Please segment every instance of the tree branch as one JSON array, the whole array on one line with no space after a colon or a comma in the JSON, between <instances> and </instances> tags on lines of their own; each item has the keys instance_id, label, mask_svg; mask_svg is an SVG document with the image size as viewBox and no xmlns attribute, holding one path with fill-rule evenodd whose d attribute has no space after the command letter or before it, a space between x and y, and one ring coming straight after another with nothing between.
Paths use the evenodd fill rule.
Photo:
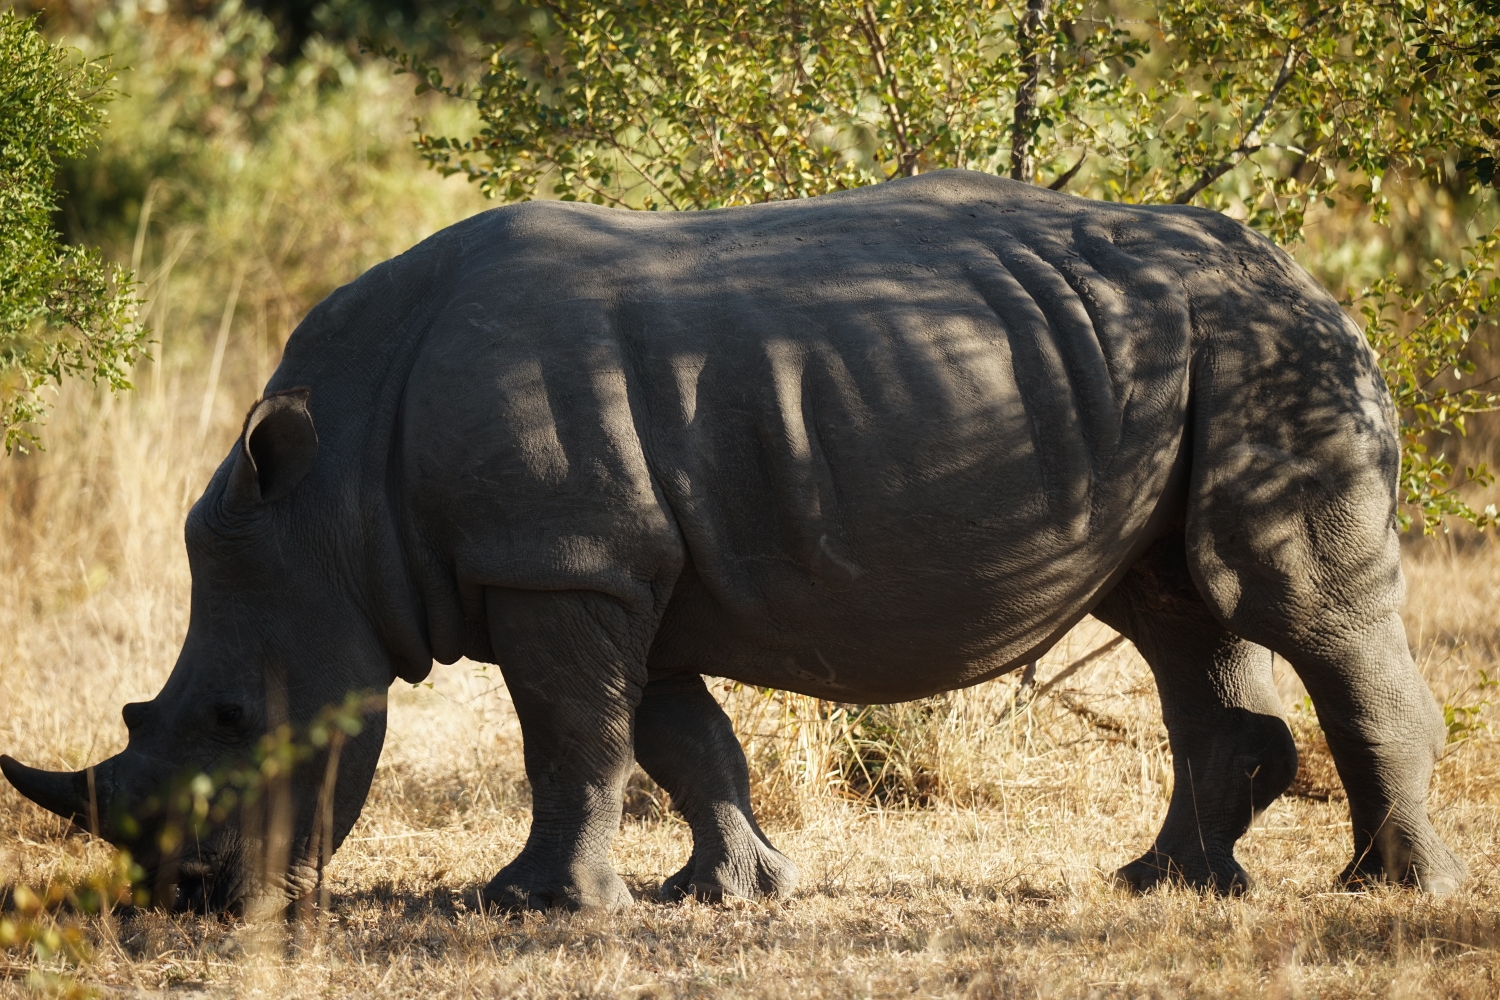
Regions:
<instances>
[{"instance_id":1,"label":"tree branch","mask_svg":"<svg viewBox=\"0 0 1500 1000\"><path fill-rule=\"evenodd\" d=\"M758 124L742 125L755 139L767 156L769 166L775 170L787 192L792 192L793 186L782 161ZM704 102L718 118L733 121L732 116L727 115L719 105L710 98L704 97Z\"/></svg>"},{"instance_id":2,"label":"tree branch","mask_svg":"<svg viewBox=\"0 0 1500 1000\"><path fill-rule=\"evenodd\" d=\"M627 148L614 136L610 135L608 141L629 167L637 172L645 182L663 198L673 210L681 210L681 206L677 202L666 190L661 187L655 179L642 168L636 164Z\"/></svg>"},{"instance_id":3,"label":"tree branch","mask_svg":"<svg viewBox=\"0 0 1500 1000\"><path fill-rule=\"evenodd\" d=\"M1261 108L1238 144L1225 159L1204 171L1194 183L1174 197L1173 204L1188 204L1201 192L1249 156L1263 148L1259 132L1264 125L1276 101L1292 77L1301 53L1294 43L1290 41L1277 76ZM1303 34L1322 16L1321 12L1308 20L1301 28Z\"/></svg>"},{"instance_id":4,"label":"tree branch","mask_svg":"<svg viewBox=\"0 0 1500 1000\"><path fill-rule=\"evenodd\" d=\"M998 723L1016 714L1030 704L1035 703L1081 669L1111 652L1127 641L1124 636L1118 634L1115 638L1089 652L1062 669L1051 679L1039 687L1035 686L1035 662L1028 664L1024 670L1020 688L1014 701L997 719Z\"/></svg>"},{"instance_id":5,"label":"tree branch","mask_svg":"<svg viewBox=\"0 0 1500 1000\"><path fill-rule=\"evenodd\" d=\"M859 21L860 27L870 45L877 74L886 82L889 98L886 102L887 113L898 150L897 175L909 176L915 173L915 156L910 148L904 116L900 112L900 90L894 71L890 69L886 57L886 43L880 32L872 4L867 1L862 6Z\"/></svg>"},{"instance_id":6,"label":"tree branch","mask_svg":"<svg viewBox=\"0 0 1500 1000\"><path fill-rule=\"evenodd\" d=\"M1041 69L1041 49L1040 40L1050 0L1027 0L1026 13L1018 25L1017 48L1023 75L1016 92L1012 130L1011 178L1029 183L1034 180L1035 166L1033 154L1036 93Z\"/></svg>"},{"instance_id":7,"label":"tree branch","mask_svg":"<svg viewBox=\"0 0 1500 1000\"><path fill-rule=\"evenodd\" d=\"M1068 170L1057 178L1049 185L1049 189L1055 191L1060 191L1077 175L1088 155L1087 150L1083 150L1077 162Z\"/></svg>"}]
</instances>

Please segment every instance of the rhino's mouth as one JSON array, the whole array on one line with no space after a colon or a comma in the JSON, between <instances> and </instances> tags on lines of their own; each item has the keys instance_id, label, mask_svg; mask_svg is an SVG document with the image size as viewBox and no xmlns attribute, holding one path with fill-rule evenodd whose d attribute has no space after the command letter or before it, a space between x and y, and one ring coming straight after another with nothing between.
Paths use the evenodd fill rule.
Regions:
<instances>
[{"instance_id":1,"label":"rhino's mouth","mask_svg":"<svg viewBox=\"0 0 1500 1000\"><path fill-rule=\"evenodd\" d=\"M146 865L138 886L147 890L154 904L175 913L192 913L202 915L214 913L238 914L249 886L243 867L205 852L192 857L184 857L166 862L160 860Z\"/></svg>"},{"instance_id":2,"label":"rhino's mouth","mask_svg":"<svg viewBox=\"0 0 1500 1000\"><path fill-rule=\"evenodd\" d=\"M175 912L189 912L200 914L215 912L233 912L243 895L240 884L243 880L227 866L216 866L205 858L181 862L169 909Z\"/></svg>"},{"instance_id":3,"label":"rhino's mouth","mask_svg":"<svg viewBox=\"0 0 1500 1000\"><path fill-rule=\"evenodd\" d=\"M235 852L223 857L203 853L191 858L182 858L170 867L160 864L147 868L141 883L163 907L172 912L202 915L221 914L231 917L249 919L280 913L290 904L315 890L318 879L317 867L309 863L294 863L286 873L259 873Z\"/></svg>"}]
</instances>

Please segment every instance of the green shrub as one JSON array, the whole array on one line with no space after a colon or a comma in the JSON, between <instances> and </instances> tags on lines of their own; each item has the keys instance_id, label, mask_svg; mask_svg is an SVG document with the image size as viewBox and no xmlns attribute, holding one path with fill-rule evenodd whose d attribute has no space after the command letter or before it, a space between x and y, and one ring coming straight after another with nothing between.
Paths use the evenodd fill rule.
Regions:
<instances>
[{"instance_id":1,"label":"green shrub","mask_svg":"<svg viewBox=\"0 0 1500 1000\"><path fill-rule=\"evenodd\" d=\"M1500 35L1497 0L1246 0L1155 0L1126 7L1094 0L765 0L549 0L517 36L493 47L475 83L457 81L411 48L386 53L425 88L473 103L484 126L466 136L426 128L417 146L433 168L473 179L489 196L515 200L543 195L642 209L699 209L813 195L942 168L968 167L1126 203L1195 203L1228 213L1298 252L1310 227L1330 221L1345 245L1356 222L1376 246L1393 247L1392 216L1414 203L1452 205L1444 239L1454 246L1434 255L1419 235L1346 290L1367 318L1403 423L1402 522L1431 534L1450 518L1487 528L1497 515L1467 499L1493 480L1482 462L1460 470L1434 443L1466 433L1467 418L1500 408L1493 381L1474 380L1473 349L1494 332L1500 207ZM1436 255L1462 263L1425 268Z\"/></svg>"},{"instance_id":2,"label":"green shrub","mask_svg":"<svg viewBox=\"0 0 1500 1000\"><path fill-rule=\"evenodd\" d=\"M128 373L141 350L146 332L136 324L130 274L104 264L96 250L61 244L50 219L58 204L53 182L60 161L80 155L97 140L111 75L106 62L83 59L38 34L33 21L8 12L0 16L0 415L6 451L37 439L33 429L46 410L39 390L67 375L84 375L117 389L129 388Z\"/></svg>"},{"instance_id":3,"label":"green shrub","mask_svg":"<svg viewBox=\"0 0 1500 1000\"><path fill-rule=\"evenodd\" d=\"M458 180L445 184L423 169L408 140L413 116L456 128L473 120L468 108L437 106L435 95L417 99L382 66L314 36L294 61L279 62L276 32L265 16L235 0L227 0L198 15L80 0L87 31L71 37L89 56L111 53L120 69L117 86L124 96L110 108L110 126L90 153L63 166L64 218L68 233L138 270L143 322L152 328L154 362L136 373L144 393L153 399L176 383L202 394L193 411L217 414L237 429L244 407L269 377L287 337L308 309L333 289L454 221L488 206ZM221 377L215 384L211 360L223 342Z\"/></svg>"}]
</instances>

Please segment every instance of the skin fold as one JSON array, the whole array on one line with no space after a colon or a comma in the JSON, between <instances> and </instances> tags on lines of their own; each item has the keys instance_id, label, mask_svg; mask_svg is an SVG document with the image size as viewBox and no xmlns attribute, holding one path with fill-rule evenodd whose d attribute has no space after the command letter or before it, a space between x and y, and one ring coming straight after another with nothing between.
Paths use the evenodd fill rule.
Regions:
<instances>
[{"instance_id":1,"label":"skin fold","mask_svg":"<svg viewBox=\"0 0 1500 1000\"><path fill-rule=\"evenodd\" d=\"M1465 870L1432 829L1424 804L1444 726L1405 644L1394 514L1399 451L1389 399L1367 343L1333 300L1281 251L1234 221L1196 208L1102 204L979 174L952 170L816 199L699 213L631 213L556 202L509 206L460 222L334 293L305 318L237 443L187 520L193 587L190 631L172 678L153 702L127 707L128 749L94 769L94 814L189 906L246 911L281 907L317 882L316 802L327 758L314 758L253 816L238 813L188 849L161 850L162 819L125 823L172 773L210 768L280 721L305 724L324 706L463 657L499 664L521 721L534 815L528 843L483 892L498 909L627 905L632 897L606 858L634 760L666 788L693 830L693 854L662 895L788 896L797 876L752 816L744 754L701 674L860 704L914 699L976 683L1034 660L1090 611L1133 641L1154 670L1177 779L1162 834L1118 879L1141 890L1169 878L1224 893L1248 886L1233 844L1296 774L1296 754L1271 682L1271 650L1288 659L1310 691L1350 799L1354 844L1344 882L1394 881L1448 893ZM380 751L382 717L341 749L332 809L335 846L357 819ZM4 759L5 775L40 804L72 817L90 816L83 775L48 775Z\"/></svg>"}]
</instances>

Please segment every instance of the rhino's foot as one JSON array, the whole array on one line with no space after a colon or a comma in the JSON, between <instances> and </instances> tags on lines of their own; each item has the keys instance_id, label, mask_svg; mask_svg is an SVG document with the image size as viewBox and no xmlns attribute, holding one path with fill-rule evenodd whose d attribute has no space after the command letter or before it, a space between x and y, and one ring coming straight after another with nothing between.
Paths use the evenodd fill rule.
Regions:
<instances>
[{"instance_id":1,"label":"rhino's foot","mask_svg":"<svg viewBox=\"0 0 1500 1000\"><path fill-rule=\"evenodd\" d=\"M1195 843L1191 848L1180 851L1163 851L1158 844L1140 858L1120 868L1114 875L1114 883L1137 893L1143 893L1163 884L1179 884L1219 895L1241 895L1251 888L1251 879L1229 851L1205 853L1201 845Z\"/></svg>"},{"instance_id":2,"label":"rhino's foot","mask_svg":"<svg viewBox=\"0 0 1500 1000\"><path fill-rule=\"evenodd\" d=\"M1445 896L1454 892L1467 876L1467 866L1441 840L1424 818L1418 830L1383 830L1377 839L1383 849L1372 845L1358 853L1338 878L1339 885L1351 891L1365 891L1377 885L1388 884L1410 887L1437 896Z\"/></svg>"},{"instance_id":3,"label":"rhino's foot","mask_svg":"<svg viewBox=\"0 0 1500 1000\"><path fill-rule=\"evenodd\" d=\"M529 910L578 909L620 910L631 906L634 900L626 885L615 872L606 866L571 872L545 872L519 858L499 872L480 894L487 908L512 913Z\"/></svg>"},{"instance_id":4,"label":"rhino's foot","mask_svg":"<svg viewBox=\"0 0 1500 1000\"><path fill-rule=\"evenodd\" d=\"M711 855L697 852L681 870L665 881L658 894L662 901L675 901L690 897L709 902L720 902L726 897L786 899L790 897L798 881L798 871L793 862L773 848L755 839L733 849L715 852Z\"/></svg>"}]
</instances>

